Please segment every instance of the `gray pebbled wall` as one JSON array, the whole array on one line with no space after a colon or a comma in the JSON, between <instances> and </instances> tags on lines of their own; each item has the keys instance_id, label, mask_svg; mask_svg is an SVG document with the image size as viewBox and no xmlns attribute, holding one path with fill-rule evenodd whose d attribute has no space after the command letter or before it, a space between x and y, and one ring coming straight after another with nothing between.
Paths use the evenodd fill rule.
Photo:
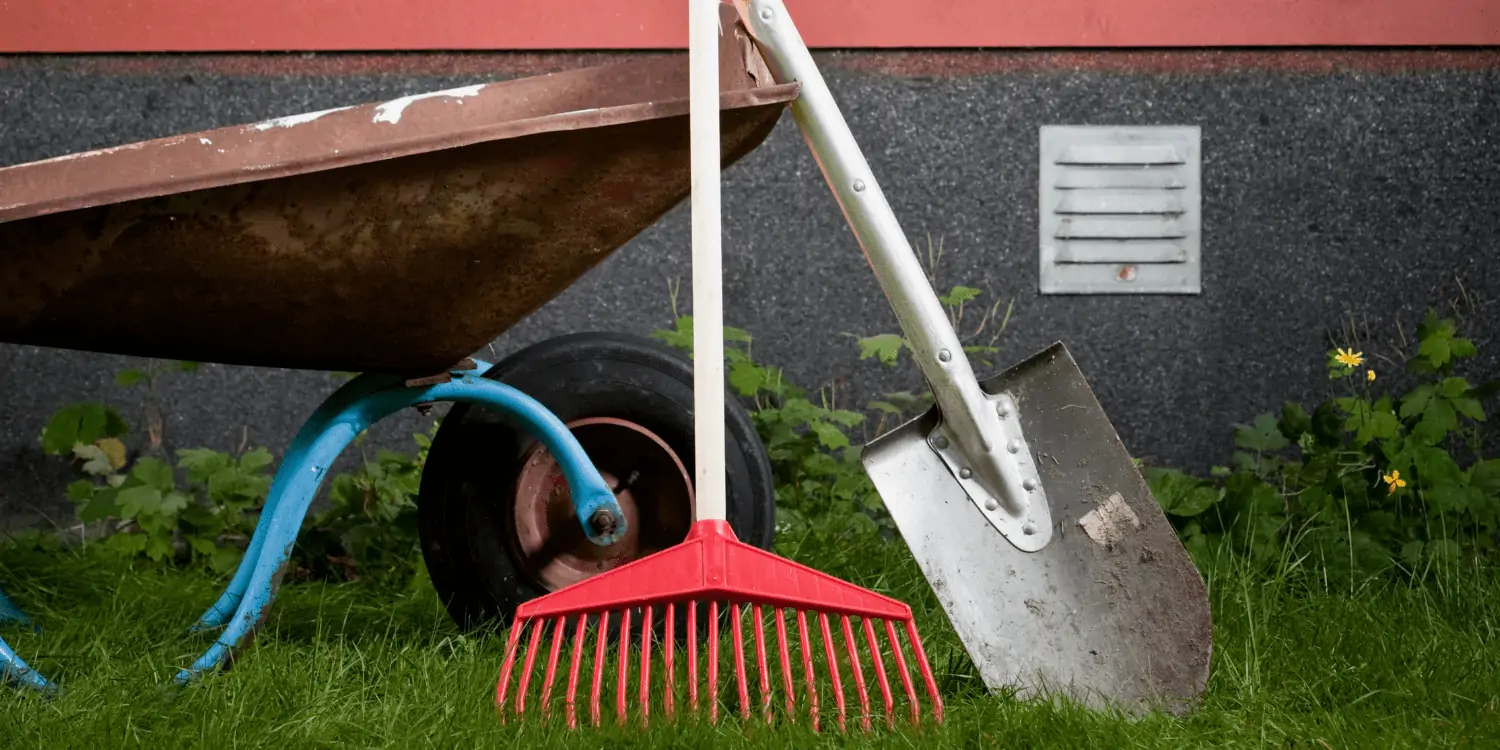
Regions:
<instances>
[{"instance_id":1,"label":"gray pebbled wall","mask_svg":"<svg viewBox=\"0 0 1500 750\"><path fill-rule=\"evenodd\" d=\"M1365 354L1394 354L1398 321L1409 333L1428 306L1469 298L1471 331L1481 350L1480 374L1496 376L1500 273L1493 244L1500 233L1500 70L1494 66L1421 72L1222 70L1206 73L1020 67L937 76L887 74L834 65L824 71L909 236L943 238L942 282L978 285L1016 303L997 364L1013 363L1058 339L1069 345L1135 455L1198 470L1225 461L1231 448L1230 423L1279 406L1284 397L1313 399L1328 390L1322 358L1328 333L1351 320L1372 334ZM757 354L808 386L843 377L855 399L919 383L913 368L887 370L860 360L848 333L892 332L895 320L789 117L764 145L726 174L725 189L726 319L757 334ZM1036 293L1038 129L1043 124L1195 124L1203 127L1204 292L1197 297L1043 297ZM46 59L0 60L0 165L109 145L494 79L496 75L273 75L227 71L108 73ZM135 364L125 358L0 344L0 518L7 525L66 521L65 470L40 455L35 438L52 410L75 400L108 397L138 420L139 396L112 384L114 371ZM668 280L689 278L689 214L684 204L521 325L496 340L492 357L562 333L603 329L645 334L670 322ZM163 389L171 444L231 449L246 441L280 452L307 414L340 382L328 374L210 366L194 376L177 377ZM426 422L412 414L377 426L372 443L402 448Z\"/></svg>"}]
</instances>

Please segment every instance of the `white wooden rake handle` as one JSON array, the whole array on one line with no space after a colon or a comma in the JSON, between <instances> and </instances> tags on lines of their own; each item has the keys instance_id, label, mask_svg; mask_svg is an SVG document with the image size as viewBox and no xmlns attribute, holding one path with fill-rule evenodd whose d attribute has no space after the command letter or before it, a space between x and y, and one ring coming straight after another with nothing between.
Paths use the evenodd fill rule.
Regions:
<instances>
[{"instance_id":1,"label":"white wooden rake handle","mask_svg":"<svg viewBox=\"0 0 1500 750\"><path fill-rule=\"evenodd\" d=\"M719 0L689 0L690 134L693 344L696 520L727 520L727 494L725 472L724 380L721 221L721 175L719 89Z\"/></svg>"}]
</instances>

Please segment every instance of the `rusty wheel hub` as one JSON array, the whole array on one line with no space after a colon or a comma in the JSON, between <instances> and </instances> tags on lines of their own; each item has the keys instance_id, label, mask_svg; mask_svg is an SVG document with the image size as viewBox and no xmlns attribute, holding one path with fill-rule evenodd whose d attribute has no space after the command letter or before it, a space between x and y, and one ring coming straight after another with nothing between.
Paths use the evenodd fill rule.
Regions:
<instances>
[{"instance_id":1,"label":"rusty wheel hub","mask_svg":"<svg viewBox=\"0 0 1500 750\"><path fill-rule=\"evenodd\" d=\"M601 417L576 420L567 425L615 493L628 525L625 535L614 544L603 548L589 541L575 516L569 488L556 459L539 443L528 452L517 480L511 540L520 568L545 590L553 591L674 545L684 539L693 521L692 480L678 455L661 438L635 422Z\"/></svg>"}]
</instances>

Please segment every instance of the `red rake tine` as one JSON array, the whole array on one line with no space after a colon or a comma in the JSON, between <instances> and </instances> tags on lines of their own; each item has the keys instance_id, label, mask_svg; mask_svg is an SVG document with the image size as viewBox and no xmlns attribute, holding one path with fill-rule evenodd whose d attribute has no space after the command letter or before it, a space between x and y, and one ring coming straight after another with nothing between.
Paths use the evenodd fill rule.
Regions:
<instances>
[{"instance_id":1,"label":"red rake tine","mask_svg":"<svg viewBox=\"0 0 1500 750\"><path fill-rule=\"evenodd\" d=\"M676 687L674 665L674 657L676 649L676 644L674 639L675 617L675 604L668 602L666 609L665 635L663 648L666 674L666 686L664 702L664 712L670 718L674 713L674 698Z\"/></svg>"},{"instance_id":2,"label":"red rake tine","mask_svg":"<svg viewBox=\"0 0 1500 750\"><path fill-rule=\"evenodd\" d=\"M504 706L508 691L520 638L525 627L525 621L515 620L512 625L508 639L505 658L497 686L495 702L496 708L500 715L502 722L504 721Z\"/></svg>"},{"instance_id":3,"label":"red rake tine","mask_svg":"<svg viewBox=\"0 0 1500 750\"><path fill-rule=\"evenodd\" d=\"M861 704L861 720L862 728L867 732L871 730L870 713L871 713L869 697L865 683L848 615L842 619L842 629L859 699Z\"/></svg>"},{"instance_id":4,"label":"red rake tine","mask_svg":"<svg viewBox=\"0 0 1500 750\"><path fill-rule=\"evenodd\" d=\"M654 609L648 604L643 613L641 640L642 655L640 665L639 695L638 700L640 706L642 725L647 725L649 718L649 707L650 703L649 684L651 649L651 637L653 629L652 617Z\"/></svg>"},{"instance_id":5,"label":"red rake tine","mask_svg":"<svg viewBox=\"0 0 1500 750\"><path fill-rule=\"evenodd\" d=\"M699 706L698 695L697 664L697 634L696 619L697 607L696 603L689 603L687 624L688 638L688 660L687 673L690 709L696 712Z\"/></svg>"},{"instance_id":6,"label":"red rake tine","mask_svg":"<svg viewBox=\"0 0 1500 750\"><path fill-rule=\"evenodd\" d=\"M918 635L914 620L908 619L905 624L908 639L913 650L933 707L934 719L940 723L943 717L943 707L940 695L937 688L935 678Z\"/></svg>"},{"instance_id":7,"label":"red rake tine","mask_svg":"<svg viewBox=\"0 0 1500 750\"><path fill-rule=\"evenodd\" d=\"M718 715L718 677L719 655L719 612L718 601L710 602L710 638L708 642L708 662L709 704L710 722L716 722Z\"/></svg>"},{"instance_id":8,"label":"red rake tine","mask_svg":"<svg viewBox=\"0 0 1500 750\"><path fill-rule=\"evenodd\" d=\"M821 632L823 637L826 660L832 682L838 716L838 726L841 731L845 731L846 708L840 673L828 619L826 612L819 614Z\"/></svg>"},{"instance_id":9,"label":"red rake tine","mask_svg":"<svg viewBox=\"0 0 1500 750\"><path fill-rule=\"evenodd\" d=\"M736 603L733 607L733 614L732 633L737 683L742 719L748 720L750 715L750 699L747 684L747 680L744 656L744 646L742 628L742 607Z\"/></svg>"},{"instance_id":10,"label":"red rake tine","mask_svg":"<svg viewBox=\"0 0 1500 750\"><path fill-rule=\"evenodd\" d=\"M609 616L609 612L601 612L596 638L596 650L594 662L594 669L591 693L591 714L592 722L597 727L600 723L600 703L603 671Z\"/></svg>"},{"instance_id":11,"label":"red rake tine","mask_svg":"<svg viewBox=\"0 0 1500 750\"><path fill-rule=\"evenodd\" d=\"M778 639L780 656L780 662L786 706L786 712L789 717L795 714L795 691L791 669L784 610L777 606L776 611L776 627Z\"/></svg>"},{"instance_id":12,"label":"red rake tine","mask_svg":"<svg viewBox=\"0 0 1500 750\"><path fill-rule=\"evenodd\" d=\"M825 660L840 730L849 731L848 698L844 693L841 659L847 656L857 698L861 726L868 732L873 723L869 689L852 618L860 618L886 710L887 726L894 726L895 703L875 624L883 623L898 677L910 703L913 723L920 723L922 711L912 668L920 674L937 720L942 721L941 699L909 606L736 541L726 522L707 520L696 523L684 543L523 604L517 611L497 689L497 705L505 706L522 639L529 643L514 699L517 713L525 710L531 670L542 650L542 629L555 627L540 692L540 709L547 714L565 628L577 617L567 699L569 726L576 726L577 685L587 617L598 613L590 710L594 725L598 726L611 612L620 612L618 670L615 694L617 720L629 723L630 700L639 700L640 724L647 724L650 713L654 613L667 611L666 640L662 650L667 672L664 710L671 716L677 688L675 669L675 607L687 606L687 699L694 711L702 708L715 723L722 707L746 721L755 713L746 654L745 616L755 617L755 660L760 672L760 707L772 722L772 679L765 634L764 608L775 611L776 643L789 719L798 715L785 610L795 611L808 716L816 732L823 720L816 659ZM719 704L720 636L719 611L731 617L730 630L737 712ZM629 649L635 644L631 624L641 615L639 682L631 683ZM699 707L698 639L707 638L706 706ZM809 614L818 616L822 656L815 656ZM710 620L699 634L698 607L704 607ZM838 617L844 643L838 646L831 618ZM895 623L900 622L912 652L907 653Z\"/></svg>"},{"instance_id":13,"label":"red rake tine","mask_svg":"<svg viewBox=\"0 0 1500 750\"><path fill-rule=\"evenodd\" d=\"M541 709L544 714L548 713L552 688L554 684L561 645L566 628L566 617L559 617L555 622L551 647L541 693Z\"/></svg>"},{"instance_id":14,"label":"red rake tine","mask_svg":"<svg viewBox=\"0 0 1500 750\"><path fill-rule=\"evenodd\" d=\"M772 720L771 711L771 699L769 679L769 668L766 651L763 613L760 605L756 605L752 608L755 625L757 660L760 678L760 687L765 721L769 724Z\"/></svg>"},{"instance_id":15,"label":"red rake tine","mask_svg":"<svg viewBox=\"0 0 1500 750\"><path fill-rule=\"evenodd\" d=\"M625 609L622 615L622 621L618 649L617 702L617 723L623 725L626 719L627 707L626 699L628 675L628 664L631 618L631 609Z\"/></svg>"},{"instance_id":16,"label":"red rake tine","mask_svg":"<svg viewBox=\"0 0 1500 750\"><path fill-rule=\"evenodd\" d=\"M526 657L516 695L516 713L520 715L524 710L525 699L541 637L543 620L538 619L531 624L531 637L527 649Z\"/></svg>"},{"instance_id":17,"label":"red rake tine","mask_svg":"<svg viewBox=\"0 0 1500 750\"><path fill-rule=\"evenodd\" d=\"M815 682L812 652L808 632L805 612L799 610L797 614L798 628L800 638L801 652L804 664L804 674L805 684L810 705L810 719L812 729L816 732L819 728L818 696Z\"/></svg>"},{"instance_id":18,"label":"red rake tine","mask_svg":"<svg viewBox=\"0 0 1500 750\"><path fill-rule=\"evenodd\" d=\"M888 728L894 728L894 703L890 686L886 674L880 649L871 619L863 618L862 624L866 639L872 655L872 659L879 682L886 711L886 723Z\"/></svg>"},{"instance_id":19,"label":"red rake tine","mask_svg":"<svg viewBox=\"0 0 1500 750\"><path fill-rule=\"evenodd\" d=\"M588 614L583 614L578 617L573 646L566 701L566 717L569 728L576 728L576 698L579 673L588 618Z\"/></svg>"},{"instance_id":20,"label":"red rake tine","mask_svg":"<svg viewBox=\"0 0 1500 750\"><path fill-rule=\"evenodd\" d=\"M893 624L889 621L885 621L885 628L899 675L910 704L911 720L914 725L920 722L920 708L917 696Z\"/></svg>"}]
</instances>

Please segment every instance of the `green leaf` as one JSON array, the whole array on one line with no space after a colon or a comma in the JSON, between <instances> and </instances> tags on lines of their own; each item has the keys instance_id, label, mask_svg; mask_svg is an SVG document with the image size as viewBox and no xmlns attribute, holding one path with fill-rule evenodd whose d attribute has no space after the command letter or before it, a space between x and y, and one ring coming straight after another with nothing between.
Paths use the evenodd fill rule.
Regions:
<instances>
[{"instance_id":1,"label":"green leaf","mask_svg":"<svg viewBox=\"0 0 1500 750\"><path fill-rule=\"evenodd\" d=\"M1474 494L1471 488L1448 484L1444 484L1427 490L1424 494L1432 510L1441 515L1462 513L1470 509Z\"/></svg>"},{"instance_id":2,"label":"green leaf","mask_svg":"<svg viewBox=\"0 0 1500 750\"><path fill-rule=\"evenodd\" d=\"M189 497L179 492L172 492L165 495L157 509L157 513L168 516L174 516L189 506L190 502Z\"/></svg>"},{"instance_id":3,"label":"green leaf","mask_svg":"<svg viewBox=\"0 0 1500 750\"><path fill-rule=\"evenodd\" d=\"M1344 426L1345 430L1355 433L1354 444L1362 446L1374 441L1392 438L1400 434L1401 427L1400 420L1390 408L1388 399L1382 399L1374 405L1363 399L1351 399L1349 403L1349 415Z\"/></svg>"},{"instance_id":4,"label":"green leaf","mask_svg":"<svg viewBox=\"0 0 1500 750\"><path fill-rule=\"evenodd\" d=\"M137 461L131 472L131 476L145 485L151 486L161 492L167 492L175 488L175 480L172 467L161 460L151 457L144 457Z\"/></svg>"},{"instance_id":5,"label":"green leaf","mask_svg":"<svg viewBox=\"0 0 1500 750\"><path fill-rule=\"evenodd\" d=\"M1413 465L1421 482L1428 487L1439 487L1445 485L1461 486L1466 476L1455 460L1443 449L1431 446L1421 446L1412 451Z\"/></svg>"},{"instance_id":6,"label":"green leaf","mask_svg":"<svg viewBox=\"0 0 1500 750\"><path fill-rule=\"evenodd\" d=\"M105 547L112 552L124 557L132 557L139 554L145 550L149 540L144 534L118 533L107 538L104 543Z\"/></svg>"},{"instance_id":7,"label":"green leaf","mask_svg":"<svg viewBox=\"0 0 1500 750\"><path fill-rule=\"evenodd\" d=\"M161 505L163 499L161 491L156 487L148 485L137 485L119 491L116 499L119 515L124 518L135 518L144 513L155 513Z\"/></svg>"},{"instance_id":8,"label":"green leaf","mask_svg":"<svg viewBox=\"0 0 1500 750\"><path fill-rule=\"evenodd\" d=\"M693 346L693 322L691 316L680 316L675 322L675 329L659 330L652 333L651 337L685 352L691 355Z\"/></svg>"},{"instance_id":9,"label":"green leaf","mask_svg":"<svg viewBox=\"0 0 1500 750\"><path fill-rule=\"evenodd\" d=\"M1486 421L1486 414L1481 403L1478 399L1465 397L1454 399L1450 402L1452 406L1458 413L1475 421Z\"/></svg>"},{"instance_id":10,"label":"green leaf","mask_svg":"<svg viewBox=\"0 0 1500 750\"><path fill-rule=\"evenodd\" d=\"M232 459L228 454L208 449L182 449L177 452L178 465L188 471L189 481L201 481L214 471L218 470L228 465Z\"/></svg>"},{"instance_id":11,"label":"green leaf","mask_svg":"<svg viewBox=\"0 0 1500 750\"><path fill-rule=\"evenodd\" d=\"M827 415L828 419L840 425L847 427L853 427L863 423L865 420L865 415L861 413L847 410L830 410Z\"/></svg>"},{"instance_id":12,"label":"green leaf","mask_svg":"<svg viewBox=\"0 0 1500 750\"><path fill-rule=\"evenodd\" d=\"M1223 490L1179 471L1167 469L1149 469L1146 473L1150 489L1165 513L1180 517L1196 517L1220 501L1224 495Z\"/></svg>"},{"instance_id":13,"label":"green leaf","mask_svg":"<svg viewBox=\"0 0 1500 750\"><path fill-rule=\"evenodd\" d=\"M1234 436L1236 445L1245 449L1264 452L1272 452L1288 446L1290 441L1280 432L1276 418L1269 413L1258 416L1251 425L1235 425Z\"/></svg>"},{"instance_id":14,"label":"green leaf","mask_svg":"<svg viewBox=\"0 0 1500 750\"><path fill-rule=\"evenodd\" d=\"M1469 471L1471 485L1480 489L1492 498L1500 498L1500 459L1488 459L1474 463Z\"/></svg>"},{"instance_id":15,"label":"green leaf","mask_svg":"<svg viewBox=\"0 0 1500 750\"><path fill-rule=\"evenodd\" d=\"M1455 541L1447 539L1431 541L1426 550L1429 559L1438 564L1455 562L1461 555L1460 547Z\"/></svg>"},{"instance_id":16,"label":"green leaf","mask_svg":"<svg viewBox=\"0 0 1500 750\"><path fill-rule=\"evenodd\" d=\"M250 450L241 456L239 463L242 470L246 472L257 472L270 466L273 462L273 456L268 450L262 447L258 447ZM419 435L414 436L419 444L423 444L427 440L425 435Z\"/></svg>"},{"instance_id":17,"label":"green leaf","mask_svg":"<svg viewBox=\"0 0 1500 750\"><path fill-rule=\"evenodd\" d=\"M1283 406L1278 428L1281 434L1290 441L1300 441L1302 436L1312 431L1312 418L1299 403L1292 402L1286 402Z\"/></svg>"},{"instance_id":18,"label":"green leaf","mask_svg":"<svg viewBox=\"0 0 1500 750\"><path fill-rule=\"evenodd\" d=\"M182 508L178 515L178 520L192 526L201 533L205 533L211 530L215 532L222 530L224 526L223 518L204 505L196 503L189 503L186 507Z\"/></svg>"},{"instance_id":19,"label":"green leaf","mask_svg":"<svg viewBox=\"0 0 1500 750\"><path fill-rule=\"evenodd\" d=\"M1451 360L1451 336L1434 335L1421 341L1419 348L1419 354L1426 359L1428 364L1434 369L1440 369Z\"/></svg>"},{"instance_id":20,"label":"green leaf","mask_svg":"<svg viewBox=\"0 0 1500 750\"><path fill-rule=\"evenodd\" d=\"M1457 414L1454 407L1450 402L1440 399L1434 399L1423 412L1421 421L1411 430L1414 436L1430 445L1435 445L1441 442L1454 430L1458 427Z\"/></svg>"},{"instance_id":21,"label":"green leaf","mask_svg":"<svg viewBox=\"0 0 1500 750\"><path fill-rule=\"evenodd\" d=\"M187 542L192 549L202 555L207 556L211 556L219 549L212 539L201 537L192 536L187 538Z\"/></svg>"},{"instance_id":22,"label":"green leaf","mask_svg":"<svg viewBox=\"0 0 1500 750\"><path fill-rule=\"evenodd\" d=\"M725 342L744 343L752 343L752 336L746 331L739 328L728 326L723 326L723 338Z\"/></svg>"},{"instance_id":23,"label":"green leaf","mask_svg":"<svg viewBox=\"0 0 1500 750\"><path fill-rule=\"evenodd\" d=\"M868 404L868 408L876 410L887 414L896 415L900 415L903 413L901 409L890 403L885 401L873 401Z\"/></svg>"},{"instance_id":24,"label":"green leaf","mask_svg":"<svg viewBox=\"0 0 1500 750\"><path fill-rule=\"evenodd\" d=\"M138 383L146 378L146 373L142 371L133 369L128 369L117 373L115 380L118 385L127 387Z\"/></svg>"},{"instance_id":25,"label":"green leaf","mask_svg":"<svg viewBox=\"0 0 1500 750\"><path fill-rule=\"evenodd\" d=\"M65 490L68 497L73 503L84 503L90 501L94 497L96 490L96 486L93 482L83 479L72 481Z\"/></svg>"},{"instance_id":26,"label":"green leaf","mask_svg":"<svg viewBox=\"0 0 1500 750\"><path fill-rule=\"evenodd\" d=\"M762 368L748 362L736 362L730 366L727 377L730 386L741 396L748 397L755 396L766 383L766 371Z\"/></svg>"},{"instance_id":27,"label":"green leaf","mask_svg":"<svg viewBox=\"0 0 1500 750\"><path fill-rule=\"evenodd\" d=\"M1466 394L1470 387L1466 380L1460 377L1450 377L1444 379L1437 387L1438 394L1447 399L1456 399Z\"/></svg>"},{"instance_id":28,"label":"green leaf","mask_svg":"<svg viewBox=\"0 0 1500 750\"><path fill-rule=\"evenodd\" d=\"M152 536L143 550L149 558L157 563L168 559L173 556L174 549L170 541L166 538L159 536Z\"/></svg>"},{"instance_id":29,"label":"green leaf","mask_svg":"<svg viewBox=\"0 0 1500 750\"><path fill-rule=\"evenodd\" d=\"M948 293L940 297L940 302L945 306L953 307L975 299L980 295L981 290L975 288L963 286L954 286Z\"/></svg>"},{"instance_id":30,"label":"green leaf","mask_svg":"<svg viewBox=\"0 0 1500 750\"><path fill-rule=\"evenodd\" d=\"M860 350L859 358L863 360L875 356L882 364L891 365L895 364L904 342L903 338L898 334L882 334L858 339Z\"/></svg>"},{"instance_id":31,"label":"green leaf","mask_svg":"<svg viewBox=\"0 0 1500 750\"><path fill-rule=\"evenodd\" d=\"M70 455L76 443L93 444L104 438L121 437L127 430L124 421L112 408L100 403L80 403L67 406L55 412L42 432L43 451L51 455L63 456Z\"/></svg>"},{"instance_id":32,"label":"green leaf","mask_svg":"<svg viewBox=\"0 0 1500 750\"><path fill-rule=\"evenodd\" d=\"M241 551L231 548L219 548L209 558L210 567L215 571L219 573L226 573L234 569L237 565L241 556Z\"/></svg>"},{"instance_id":33,"label":"green leaf","mask_svg":"<svg viewBox=\"0 0 1500 750\"><path fill-rule=\"evenodd\" d=\"M846 434L835 425L820 421L813 423L810 427L824 447L831 449L837 449L849 446L850 442Z\"/></svg>"},{"instance_id":34,"label":"green leaf","mask_svg":"<svg viewBox=\"0 0 1500 750\"><path fill-rule=\"evenodd\" d=\"M1435 393L1434 387L1425 384L1415 388L1403 398L1399 415L1403 419L1408 419L1423 412L1431 401Z\"/></svg>"},{"instance_id":35,"label":"green leaf","mask_svg":"<svg viewBox=\"0 0 1500 750\"><path fill-rule=\"evenodd\" d=\"M113 492L100 492L88 500L78 511L78 518L85 523L91 523L104 520L115 514L118 510Z\"/></svg>"},{"instance_id":36,"label":"green leaf","mask_svg":"<svg viewBox=\"0 0 1500 750\"><path fill-rule=\"evenodd\" d=\"M1340 414L1336 405L1331 401L1325 401L1315 408L1312 419L1313 425L1313 433L1321 443L1327 446L1336 446L1341 444L1343 439L1343 425L1344 419Z\"/></svg>"}]
</instances>

